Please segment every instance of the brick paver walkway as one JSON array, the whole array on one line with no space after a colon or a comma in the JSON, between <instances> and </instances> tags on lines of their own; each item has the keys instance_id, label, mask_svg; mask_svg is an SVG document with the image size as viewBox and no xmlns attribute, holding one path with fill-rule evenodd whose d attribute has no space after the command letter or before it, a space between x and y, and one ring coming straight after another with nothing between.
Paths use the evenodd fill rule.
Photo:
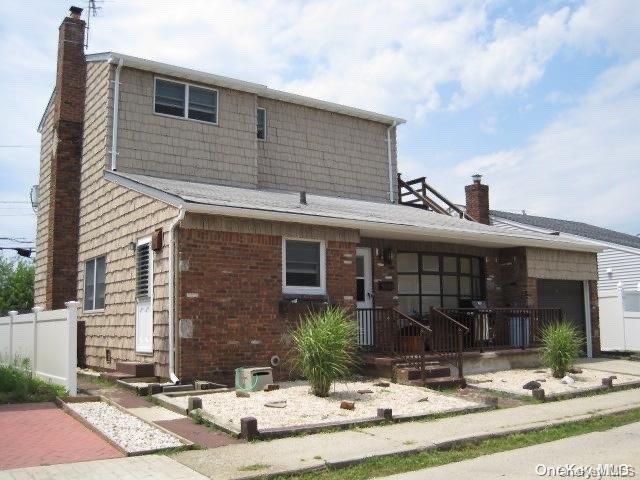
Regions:
<instances>
[{"instance_id":1,"label":"brick paver walkway","mask_svg":"<svg viewBox=\"0 0 640 480\"><path fill-rule=\"evenodd\" d=\"M52 403L30 403L32 404L0 405L0 469L5 469L43 465L47 465L122 457L122 453L89 429L59 409Z\"/></svg>"}]
</instances>

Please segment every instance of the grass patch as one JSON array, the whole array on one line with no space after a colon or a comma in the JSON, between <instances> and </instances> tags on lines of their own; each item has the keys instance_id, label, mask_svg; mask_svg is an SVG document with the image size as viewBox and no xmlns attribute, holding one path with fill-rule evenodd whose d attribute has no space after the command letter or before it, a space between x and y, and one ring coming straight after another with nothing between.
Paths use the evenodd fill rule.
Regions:
<instances>
[{"instance_id":1,"label":"grass patch","mask_svg":"<svg viewBox=\"0 0 640 480\"><path fill-rule=\"evenodd\" d=\"M58 396L62 396L66 395L66 390L62 387L32 376L30 371L13 365L0 365L0 404L14 403L43 402L52 401Z\"/></svg>"},{"instance_id":2,"label":"grass patch","mask_svg":"<svg viewBox=\"0 0 640 480\"><path fill-rule=\"evenodd\" d=\"M263 464L257 463L240 468L239 471L254 471L268 469L271 465L267 464Z\"/></svg>"},{"instance_id":3,"label":"grass patch","mask_svg":"<svg viewBox=\"0 0 640 480\"><path fill-rule=\"evenodd\" d=\"M532 432L508 435L503 437L488 439L473 443L467 443L455 446L445 450L435 450L403 456L388 456L364 460L363 462L349 467L336 469L329 467L316 471L297 475L275 477L281 479L320 480L360 480L429 468L474 458L481 456L530 446L597 431L602 431L635 422L640 421L640 408L623 413L592 418L588 420L549 427Z\"/></svg>"}]
</instances>

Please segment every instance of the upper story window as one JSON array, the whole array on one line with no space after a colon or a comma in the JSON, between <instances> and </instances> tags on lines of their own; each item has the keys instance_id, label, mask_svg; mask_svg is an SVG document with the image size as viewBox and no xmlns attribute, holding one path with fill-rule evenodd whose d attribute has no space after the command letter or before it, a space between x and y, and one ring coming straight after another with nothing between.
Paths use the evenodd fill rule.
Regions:
<instances>
[{"instance_id":1,"label":"upper story window","mask_svg":"<svg viewBox=\"0 0 640 480\"><path fill-rule=\"evenodd\" d=\"M156 78L155 81L155 88L154 109L155 113L201 121L214 124L217 124L218 101L218 91L214 89L196 86L189 84Z\"/></svg>"},{"instance_id":2,"label":"upper story window","mask_svg":"<svg viewBox=\"0 0 640 480\"><path fill-rule=\"evenodd\" d=\"M257 120L257 138L262 140L266 140L267 133L266 126L266 108L257 108L256 116Z\"/></svg>"},{"instance_id":3,"label":"upper story window","mask_svg":"<svg viewBox=\"0 0 640 480\"><path fill-rule=\"evenodd\" d=\"M322 241L283 239L283 293L306 294L324 294L326 281L325 274L325 243Z\"/></svg>"},{"instance_id":4,"label":"upper story window","mask_svg":"<svg viewBox=\"0 0 640 480\"><path fill-rule=\"evenodd\" d=\"M105 257L104 256L85 261L84 297L84 311L100 310L104 309L105 301L105 290L106 264Z\"/></svg>"}]
</instances>

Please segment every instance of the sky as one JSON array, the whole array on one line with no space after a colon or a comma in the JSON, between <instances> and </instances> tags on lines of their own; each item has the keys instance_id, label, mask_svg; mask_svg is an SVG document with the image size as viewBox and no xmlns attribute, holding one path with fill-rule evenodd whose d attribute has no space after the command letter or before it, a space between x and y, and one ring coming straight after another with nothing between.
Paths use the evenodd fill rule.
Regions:
<instances>
[{"instance_id":1,"label":"sky","mask_svg":"<svg viewBox=\"0 0 640 480\"><path fill-rule=\"evenodd\" d=\"M322 0L318 1L188 0L103 0L91 22L88 52L115 51L265 84L271 87L405 118L408 122L398 128L399 170L405 179L422 176L452 200L464 203L464 187L477 172L490 187L491 208L577 220L633 234L640 234L640 203L637 196L640 177L640 0L530 1L508 0L382 1ZM28 200L29 188L38 182L40 136L36 129L54 84L58 26L68 11L69 1L4 0L0 5L0 97L4 113L0 118L0 246L17 245L1 237L35 240L35 216Z\"/></svg>"}]
</instances>

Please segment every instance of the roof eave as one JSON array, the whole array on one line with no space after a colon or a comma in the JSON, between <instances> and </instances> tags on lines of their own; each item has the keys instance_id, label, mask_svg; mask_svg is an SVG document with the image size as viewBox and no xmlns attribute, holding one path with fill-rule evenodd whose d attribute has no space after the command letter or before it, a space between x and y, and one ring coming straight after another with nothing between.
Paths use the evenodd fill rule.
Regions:
<instances>
[{"instance_id":1,"label":"roof eave","mask_svg":"<svg viewBox=\"0 0 640 480\"><path fill-rule=\"evenodd\" d=\"M183 198L119 175L115 172L107 171L104 176L108 180L162 201L187 212L214 215L219 215L260 220L288 222L354 229L359 230L362 236L369 237L412 240L422 240L439 241L493 248L518 247L532 247L590 252L595 253L602 250L600 246L586 242L566 242L520 236L506 233L489 233L435 226L427 228L419 226L387 223L343 218L333 216L295 213L269 209L261 209L245 207L199 203L187 201Z\"/></svg>"}]
</instances>

